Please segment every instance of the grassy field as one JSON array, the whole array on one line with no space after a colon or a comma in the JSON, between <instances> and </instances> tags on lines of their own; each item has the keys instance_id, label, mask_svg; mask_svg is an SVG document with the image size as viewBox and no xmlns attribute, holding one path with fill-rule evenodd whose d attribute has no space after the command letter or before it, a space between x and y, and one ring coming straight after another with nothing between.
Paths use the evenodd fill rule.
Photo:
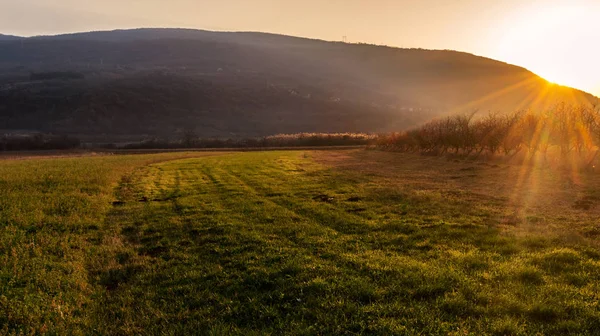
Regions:
<instances>
[{"instance_id":1,"label":"grassy field","mask_svg":"<svg viewBox=\"0 0 600 336\"><path fill-rule=\"evenodd\" d=\"M203 334L210 335L279 335L368 334L391 335L531 335L597 334L600 329L600 284L599 219L600 176L550 168L465 161L375 151L355 150L351 151L310 151L210 154L170 154L0 161L0 334L161 335Z\"/></svg>"}]
</instances>

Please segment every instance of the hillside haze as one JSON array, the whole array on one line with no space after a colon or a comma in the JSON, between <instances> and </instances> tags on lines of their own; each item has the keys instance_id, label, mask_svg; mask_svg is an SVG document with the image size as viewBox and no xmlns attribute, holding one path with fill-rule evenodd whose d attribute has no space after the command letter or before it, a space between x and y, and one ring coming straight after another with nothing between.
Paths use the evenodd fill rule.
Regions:
<instances>
[{"instance_id":1,"label":"hillside haze","mask_svg":"<svg viewBox=\"0 0 600 336\"><path fill-rule=\"evenodd\" d=\"M26 130L77 135L89 139L113 141L139 139L150 136L175 137L189 129L204 137L240 137L302 132L379 132L400 130L417 125L436 116L477 110L506 112L526 108L543 109L559 102L576 103L595 103L598 98L581 91L552 84L523 68L461 52L398 48L324 41L261 33L216 32L181 29L139 29L24 38L0 35L0 129L8 131Z\"/></svg>"},{"instance_id":2,"label":"hillside haze","mask_svg":"<svg viewBox=\"0 0 600 336\"><path fill-rule=\"evenodd\" d=\"M0 41L10 41L19 40L23 38L17 36L7 35L0 34Z\"/></svg>"}]
</instances>

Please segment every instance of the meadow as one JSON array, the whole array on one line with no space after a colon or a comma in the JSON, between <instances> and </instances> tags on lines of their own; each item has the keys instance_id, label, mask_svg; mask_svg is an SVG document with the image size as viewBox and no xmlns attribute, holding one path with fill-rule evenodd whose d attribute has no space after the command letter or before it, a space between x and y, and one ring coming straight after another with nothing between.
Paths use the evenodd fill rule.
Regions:
<instances>
[{"instance_id":1,"label":"meadow","mask_svg":"<svg viewBox=\"0 0 600 336\"><path fill-rule=\"evenodd\" d=\"M599 298L600 262L599 241L600 177L593 173L544 165L491 162L369 150L340 151L282 151L239 153L183 153L14 160L0 160L0 333L10 335L38 334L57 335L357 335L595 335L600 328Z\"/></svg>"}]
</instances>

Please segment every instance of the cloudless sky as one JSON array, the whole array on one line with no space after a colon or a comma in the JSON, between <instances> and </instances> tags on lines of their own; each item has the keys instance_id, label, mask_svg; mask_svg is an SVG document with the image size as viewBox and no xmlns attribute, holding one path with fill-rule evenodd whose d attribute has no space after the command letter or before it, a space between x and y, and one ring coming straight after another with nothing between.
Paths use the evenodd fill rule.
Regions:
<instances>
[{"instance_id":1,"label":"cloudless sky","mask_svg":"<svg viewBox=\"0 0 600 336\"><path fill-rule=\"evenodd\" d=\"M432 49L449 49L465 51L523 66L554 82L579 88L600 95L600 0L297 0L75 0L0 0L0 33L26 36L107 29L146 27L180 27L219 30L269 32L339 41L346 35L349 42L362 42L404 47L418 47Z\"/></svg>"}]
</instances>

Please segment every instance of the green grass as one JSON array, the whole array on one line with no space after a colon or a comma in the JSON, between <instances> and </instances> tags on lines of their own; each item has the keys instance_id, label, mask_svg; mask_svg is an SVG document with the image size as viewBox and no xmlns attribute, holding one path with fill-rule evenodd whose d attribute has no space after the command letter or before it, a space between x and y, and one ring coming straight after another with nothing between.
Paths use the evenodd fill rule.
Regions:
<instances>
[{"instance_id":1,"label":"green grass","mask_svg":"<svg viewBox=\"0 0 600 336\"><path fill-rule=\"evenodd\" d=\"M103 231L106 214L110 212L115 188L123 175L148 164L183 157L188 157L192 154L162 154L158 155L88 157L82 158L60 158L21 160L0 160L0 334L32 334L40 333L58 334L81 333L85 325L87 310L99 288L90 280L90 273L98 259L93 250L92 239Z\"/></svg>"},{"instance_id":2,"label":"green grass","mask_svg":"<svg viewBox=\"0 0 600 336\"><path fill-rule=\"evenodd\" d=\"M4 334L31 334L171 335L190 334L223 335L417 334L528 335L595 334L600 328L599 292L600 256L594 235L589 236L594 216L574 209L562 211L561 199L531 201L532 194L506 187L514 174L521 176L520 167L489 167L400 154L357 152L273 152L236 154L166 161L175 155L133 156L0 162L0 256L0 325ZM562 181L559 175L535 170L527 176L546 178L552 183ZM590 193L591 182L572 192ZM522 190L532 190L523 180Z\"/></svg>"}]
</instances>

